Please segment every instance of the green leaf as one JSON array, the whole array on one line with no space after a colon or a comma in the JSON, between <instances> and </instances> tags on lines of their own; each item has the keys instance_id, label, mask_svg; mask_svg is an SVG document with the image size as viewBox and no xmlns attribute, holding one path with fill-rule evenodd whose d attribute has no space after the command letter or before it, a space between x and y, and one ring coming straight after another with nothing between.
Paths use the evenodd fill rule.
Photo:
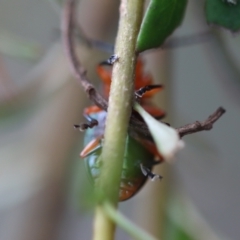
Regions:
<instances>
[{"instance_id":1,"label":"green leaf","mask_svg":"<svg viewBox=\"0 0 240 240\"><path fill-rule=\"evenodd\" d=\"M167 231L166 235L167 235L165 239L183 240L192 240L196 239L191 236L182 228L174 222L169 219L167 223L167 228L166 226Z\"/></svg>"},{"instance_id":2,"label":"green leaf","mask_svg":"<svg viewBox=\"0 0 240 240\"><path fill-rule=\"evenodd\" d=\"M169 161L173 158L175 153L180 149L183 148L184 144L182 140L180 138L177 132L174 128L170 127L162 122L158 121L154 118L148 113L137 103L135 103L134 108L142 117L147 125L159 152L163 157L165 161Z\"/></svg>"},{"instance_id":3,"label":"green leaf","mask_svg":"<svg viewBox=\"0 0 240 240\"><path fill-rule=\"evenodd\" d=\"M2 53L9 56L30 60L35 60L39 58L41 54L41 52L40 45L34 42L29 41L22 38L14 34L8 32L2 31L1 30L0 39L0 53Z\"/></svg>"},{"instance_id":4,"label":"green leaf","mask_svg":"<svg viewBox=\"0 0 240 240\"><path fill-rule=\"evenodd\" d=\"M116 223L124 230L133 238L136 240L157 240L157 239L132 222L123 215L113 207L110 203L106 202L102 204L102 206L105 212L108 216L111 219Z\"/></svg>"},{"instance_id":5,"label":"green leaf","mask_svg":"<svg viewBox=\"0 0 240 240\"><path fill-rule=\"evenodd\" d=\"M207 0L206 3L205 8L205 12L208 24L209 23L218 25L228 29L234 32L240 30L240 2L237 0Z\"/></svg>"},{"instance_id":6,"label":"green leaf","mask_svg":"<svg viewBox=\"0 0 240 240\"><path fill-rule=\"evenodd\" d=\"M181 24L185 11L187 3L187 0L151 0L141 26L137 41L137 45L136 49L138 53L148 49L155 48L161 46L168 36Z\"/></svg>"}]
</instances>

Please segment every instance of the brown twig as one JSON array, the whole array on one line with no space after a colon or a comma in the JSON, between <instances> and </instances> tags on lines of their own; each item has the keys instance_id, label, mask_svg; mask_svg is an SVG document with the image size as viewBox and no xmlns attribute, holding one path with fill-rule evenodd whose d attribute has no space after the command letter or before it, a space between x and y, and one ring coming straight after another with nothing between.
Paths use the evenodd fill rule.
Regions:
<instances>
[{"instance_id":1,"label":"brown twig","mask_svg":"<svg viewBox=\"0 0 240 240\"><path fill-rule=\"evenodd\" d=\"M67 54L69 59L72 70L79 84L81 84L90 99L99 107L106 111L108 107L108 103L98 92L88 79L86 75L86 70L81 65L76 55L74 48L74 11L76 3L76 0L67 0L64 9L64 13L62 25L62 31L65 48ZM214 123L226 112L222 107L219 107L206 121L202 122L196 121L195 123L189 124L179 128L176 128L181 138L186 135L201 131L208 130L212 128ZM136 136L141 136L150 140L152 140L151 135L145 123L137 118L133 112L130 120L129 129L131 135Z\"/></svg>"},{"instance_id":2,"label":"brown twig","mask_svg":"<svg viewBox=\"0 0 240 240\"><path fill-rule=\"evenodd\" d=\"M90 99L99 107L105 110L107 110L108 104L106 100L100 95L92 84L91 84L86 75L86 69L82 67L82 66L78 59L74 50L74 10L76 7L76 0L67 0L65 4L64 10L64 14L62 23L62 27L63 39L66 52L70 61L71 67L74 74L79 84L81 84Z\"/></svg>"},{"instance_id":3,"label":"brown twig","mask_svg":"<svg viewBox=\"0 0 240 240\"><path fill-rule=\"evenodd\" d=\"M214 123L225 113L225 109L224 109L221 107L219 107L213 114L208 117L208 119L202 122L197 121L191 124L188 124L182 127L175 129L178 131L179 135L181 138L186 135L201 131L209 130L212 129Z\"/></svg>"}]
</instances>

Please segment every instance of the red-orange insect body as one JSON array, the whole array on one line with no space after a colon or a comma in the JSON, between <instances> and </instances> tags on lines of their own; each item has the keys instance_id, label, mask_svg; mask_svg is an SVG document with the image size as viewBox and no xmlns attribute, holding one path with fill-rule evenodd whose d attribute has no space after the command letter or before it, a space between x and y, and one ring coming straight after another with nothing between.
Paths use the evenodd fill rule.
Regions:
<instances>
[{"instance_id":1,"label":"red-orange insect body","mask_svg":"<svg viewBox=\"0 0 240 240\"><path fill-rule=\"evenodd\" d=\"M159 155L154 144L151 142L144 139L133 139L132 137L128 136L125 148L125 153L119 195L119 200L123 201L128 199L135 195L145 182L149 174L144 175L143 172L142 166L149 171L150 171L155 163L154 158ZM85 109L84 113L92 119L96 119L98 121L98 125L91 129L87 129L84 142L85 147L80 154L81 157L85 158L86 165L90 176L93 182L99 177L101 169L101 165L98 161L98 158L101 153L102 146L101 142L103 138L104 130L105 126L106 112L96 106L92 106ZM140 102L146 111L156 118L160 118L164 116L164 112L161 110L153 106L149 101L152 96L159 91L163 87L159 86L143 94ZM139 59L137 62L135 76L135 91L153 84L152 79L150 75L145 75L143 71L143 62ZM103 91L106 97L108 97L111 83L111 69L98 65L97 70L98 74L103 82Z\"/></svg>"},{"instance_id":2,"label":"red-orange insect body","mask_svg":"<svg viewBox=\"0 0 240 240\"><path fill-rule=\"evenodd\" d=\"M135 90L138 90L146 86L153 85L153 80L151 76L146 74L144 74L144 68L142 60L138 59L136 66L135 77ZM142 105L147 108L148 112L154 116L163 116L164 112L161 110L148 103L147 99L151 98L155 93L159 92L162 88L163 87L159 87L157 88L150 90L152 91L147 91L141 98L141 105ZM103 88L104 95L107 97L109 96L111 81L111 69L107 69L100 65L97 68L97 72L99 76L103 82L104 83Z\"/></svg>"}]
</instances>

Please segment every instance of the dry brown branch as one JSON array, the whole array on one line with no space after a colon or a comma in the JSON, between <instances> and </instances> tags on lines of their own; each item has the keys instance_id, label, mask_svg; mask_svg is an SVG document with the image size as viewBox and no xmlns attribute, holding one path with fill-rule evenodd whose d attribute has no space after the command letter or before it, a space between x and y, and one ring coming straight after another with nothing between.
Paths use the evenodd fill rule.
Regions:
<instances>
[{"instance_id":1,"label":"dry brown branch","mask_svg":"<svg viewBox=\"0 0 240 240\"><path fill-rule=\"evenodd\" d=\"M64 9L64 13L62 23L62 32L64 43L65 49L68 56L71 67L74 74L78 82L84 89L90 99L99 107L106 111L108 107L108 103L90 82L87 77L85 68L82 66L77 57L74 48L74 10L76 7L76 0L67 0ZM186 135L201 131L208 130L212 128L214 123L226 112L222 107L220 107L206 120L202 122L197 121L191 124L188 124L180 128L176 128L181 138ZM137 135L152 140L151 135L145 123L137 118L133 112L131 117L129 126L130 134L134 136Z\"/></svg>"},{"instance_id":2,"label":"dry brown branch","mask_svg":"<svg viewBox=\"0 0 240 240\"><path fill-rule=\"evenodd\" d=\"M182 127L178 128L177 129L178 132L180 137L182 138L184 136L188 134L190 134L201 131L210 130L212 129L213 125L226 111L221 107L219 107L213 114L208 117L205 121L201 122L197 121L191 124L188 124Z\"/></svg>"},{"instance_id":3,"label":"dry brown branch","mask_svg":"<svg viewBox=\"0 0 240 240\"><path fill-rule=\"evenodd\" d=\"M106 100L100 95L92 84L91 84L86 75L86 70L81 64L78 59L74 50L74 10L76 7L76 1L74 0L67 0L64 9L64 14L62 24L62 32L64 43L65 49L69 59L72 70L79 84L81 84L90 99L99 107L105 110L107 110L108 105Z\"/></svg>"}]
</instances>

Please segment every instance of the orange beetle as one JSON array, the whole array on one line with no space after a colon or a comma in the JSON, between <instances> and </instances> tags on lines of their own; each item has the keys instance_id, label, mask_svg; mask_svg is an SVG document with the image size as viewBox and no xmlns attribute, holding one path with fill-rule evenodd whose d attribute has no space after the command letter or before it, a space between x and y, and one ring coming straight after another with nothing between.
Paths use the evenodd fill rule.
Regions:
<instances>
[{"instance_id":1,"label":"orange beetle","mask_svg":"<svg viewBox=\"0 0 240 240\"><path fill-rule=\"evenodd\" d=\"M119 194L119 201L124 201L130 198L137 193L144 184L149 176L152 180L157 178L161 179L162 177L151 172L152 166L162 161L161 157L157 151L155 145L151 142L144 139L135 139L128 135L126 143L124 159ZM98 159L102 150L102 140L104 137L104 130L105 126L106 112L96 106L92 106L85 109L84 114L88 122L88 123L77 125L75 127L86 131L84 142L85 147L80 154L80 157L85 158L87 169L91 179L94 182L99 176L101 169L101 165ZM163 88L162 85L153 85L153 81L150 75L145 75L143 69L143 63L141 59L138 59L136 66L135 77L135 93L144 109L153 116L159 119L163 118L165 114L162 110L155 107L149 100L152 96ZM107 98L109 94L111 81L111 69L101 64L97 66L97 72L103 82L103 93ZM158 156L158 160L156 161L156 156Z\"/></svg>"}]
</instances>

